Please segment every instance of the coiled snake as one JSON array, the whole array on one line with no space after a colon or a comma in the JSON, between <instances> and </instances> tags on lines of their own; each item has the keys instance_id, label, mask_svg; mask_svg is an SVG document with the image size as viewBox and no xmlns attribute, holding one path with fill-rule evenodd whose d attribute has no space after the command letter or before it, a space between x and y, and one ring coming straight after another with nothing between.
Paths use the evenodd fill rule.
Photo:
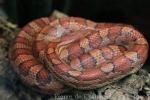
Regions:
<instances>
[{"instance_id":1,"label":"coiled snake","mask_svg":"<svg viewBox=\"0 0 150 100\"><path fill-rule=\"evenodd\" d=\"M91 89L98 88L122 78L123 77L135 72L143 65L146 60L148 53L148 44L146 40L142 34L131 26L127 25L120 24L104 23L98 23L88 20L82 18L74 17L66 17L58 19L52 20L48 18L41 18L33 21L27 24L19 33L16 37L10 49L10 53L9 57L14 69L18 74L24 83L31 87L35 88L42 92L47 93L55 93L59 91L63 91L66 87L64 86L67 85L80 89Z\"/></svg>"}]
</instances>

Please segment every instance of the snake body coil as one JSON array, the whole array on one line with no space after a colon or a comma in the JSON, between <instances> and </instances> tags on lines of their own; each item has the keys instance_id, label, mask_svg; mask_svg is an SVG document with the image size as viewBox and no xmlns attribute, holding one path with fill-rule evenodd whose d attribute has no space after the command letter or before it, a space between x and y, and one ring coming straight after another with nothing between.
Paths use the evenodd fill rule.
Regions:
<instances>
[{"instance_id":1,"label":"snake body coil","mask_svg":"<svg viewBox=\"0 0 150 100\"><path fill-rule=\"evenodd\" d=\"M24 27L19 33L15 39L11 47L10 52L10 59L14 69L25 83L31 87L40 89L40 91L47 93L56 93L54 92L65 90L64 84L80 89L91 89L103 86L107 84L115 81L121 78L137 71L144 63L147 57L148 51L148 44L146 40L141 33L132 27L127 25L120 24L104 23L96 23L92 21L76 17L63 17L65 18L56 19L52 21L48 18L41 18L31 22Z\"/></svg>"}]
</instances>

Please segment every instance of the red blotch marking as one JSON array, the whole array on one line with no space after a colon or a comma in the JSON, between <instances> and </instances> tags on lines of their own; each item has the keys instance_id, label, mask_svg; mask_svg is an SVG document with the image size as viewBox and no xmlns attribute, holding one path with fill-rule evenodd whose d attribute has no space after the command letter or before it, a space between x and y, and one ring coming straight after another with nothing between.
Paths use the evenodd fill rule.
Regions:
<instances>
[{"instance_id":1,"label":"red blotch marking","mask_svg":"<svg viewBox=\"0 0 150 100\"><path fill-rule=\"evenodd\" d=\"M27 38L18 36L17 37L15 40L15 42L20 43L22 43L30 45L32 44L30 42L29 44L29 40Z\"/></svg>"},{"instance_id":2,"label":"red blotch marking","mask_svg":"<svg viewBox=\"0 0 150 100\"><path fill-rule=\"evenodd\" d=\"M114 24L110 23L109 24L107 23L98 23L95 28L100 30L103 29L112 27Z\"/></svg>"},{"instance_id":3,"label":"red blotch marking","mask_svg":"<svg viewBox=\"0 0 150 100\"><path fill-rule=\"evenodd\" d=\"M81 55L82 54L82 50L79 45L78 43L74 43L72 44L69 46L68 46L67 50L68 48L69 58L71 59L75 58Z\"/></svg>"},{"instance_id":4,"label":"red blotch marking","mask_svg":"<svg viewBox=\"0 0 150 100\"><path fill-rule=\"evenodd\" d=\"M84 67L85 68L89 68L93 67L94 63L91 56L87 54L84 54L80 56L80 61Z\"/></svg>"},{"instance_id":5,"label":"red blotch marking","mask_svg":"<svg viewBox=\"0 0 150 100\"><path fill-rule=\"evenodd\" d=\"M27 76L31 67L38 64L38 62L32 59L33 60L26 61L20 64L19 68L20 74L22 74L26 76L26 74Z\"/></svg>"},{"instance_id":6,"label":"red blotch marking","mask_svg":"<svg viewBox=\"0 0 150 100\"><path fill-rule=\"evenodd\" d=\"M35 34L34 30L29 26L29 24L25 26L22 30L26 32L28 34L32 36L36 35ZM32 23L32 22L31 21L31 23Z\"/></svg>"},{"instance_id":7,"label":"red blotch marking","mask_svg":"<svg viewBox=\"0 0 150 100\"><path fill-rule=\"evenodd\" d=\"M115 66L114 71L118 72L122 71L120 72L125 72L125 73L130 70L131 62L130 63L129 59L125 58L127 57L122 56L120 57L119 57L113 61L113 63Z\"/></svg>"},{"instance_id":8,"label":"red blotch marking","mask_svg":"<svg viewBox=\"0 0 150 100\"><path fill-rule=\"evenodd\" d=\"M142 61L143 63L145 61L148 55L148 50L146 49L148 49L146 45L141 45L143 44L139 45L134 45L132 49L131 47L131 51L133 51L137 52L140 57L140 58Z\"/></svg>"},{"instance_id":9,"label":"red blotch marking","mask_svg":"<svg viewBox=\"0 0 150 100\"><path fill-rule=\"evenodd\" d=\"M86 23L85 19L74 17L73 18L77 24L78 23L80 25L86 26L84 25L86 25Z\"/></svg>"},{"instance_id":10,"label":"red blotch marking","mask_svg":"<svg viewBox=\"0 0 150 100\"><path fill-rule=\"evenodd\" d=\"M116 38L120 32L121 31L121 27L119 26L114 27L110 28L110 30L108 36L108 37L111 42L114 42Z\"/></svg>"},{"instance_id":11,"label":"red blotch marking","mask_svg":"<svg viewBox=\"0 0 150 100\"><path fill-rule=\"evenodd\" d=\"M107 47L103 47L102 50L103 57L106 59L112 59L113 55L113 51L109 48Z\"/></svg>"},{"instance_id":12,"label":"red blotch marking","mask_svg":"<svg viewBox=\"0 0 150 100\"><path fill-rule=\"evenodd\" d=\"M36 41L36 43L35 47L38 52L45 49L46 48L46 44L42 41Z\"/></svg>"},{"instance_id":13,"label":"red blotch marking","mask_svg":"<svg viewBox=\"0 0 150 100\"><path fill-rule=\"evenodd\" d=\"M49 60L54 59L58 59L57 55L55 54L57 53L50 53L52 54L48 54L47 56Z\"/></svg>"},{"instance_id":14,"label":"red blotch marking","mask_svg":"<svg viewBox=\"0 0 150 100\"><path fill-rule=\"evenodd\" d=\"M48 77L48 73L47 70L43 69L39 71L37 75L38 79L40 80L44 80Z\"/></svg>"},{"instance_id":15,"label":"red blotch marking","mask_svg":"<svg viewBox=\"0 0 150 100\"><path fill-rule=\"evenodd\" d=\"M19 56L21 54L31 55L33 53L30 50L26 50L26 49L15 49L15 50L14 49L12 53L13 53L12 59L16 59L18 55ZM14 52L14 53L13 53Z\"/></svg>"},{"instance_id":16,"label":"red blotch marking","mask_svg":"<svg viewBox=\"0 0 150 100\"><path fill-rule=\"evenodd\" d=\"M59 43L55 42L50 42L47 47L50 48L52 48L57 47L55 46Z\"/></svg>"},{"instance_id":17,"label":"red blotch marking","mask_svg":"<svg viewBox=\"0 0 150 100\"><path fill-rule=\"evenodd\" d=\"M60 24L64 27L68 27L70 23L70 18L66 17L59 19Z\"/></svg>"},{"instance_id":18,"label":"red blotch marking","mask_svg":"<svg viewBox=\"0 0 150 100\"><path fill-rule=\"evenodd\" d=\"M48 24L46 23L41 19L38 19L34 21L36 24L42 28L46 26Z\"/></svg>"},{"instance_id":19,"label":"red blotch marking","mask_svg":"<svg viewBox=\"0 0 150 100\"><path fill-rule=\"evenodd\" d=\"M97 34L99 33L93 33L92 35L88 36L90 46L92 46L94 48L98 47L100 45L101 41L101 39L99 35Z\"/></svg>"},{"instance_id":20,"label":"red blotch marking","mask_svg":"<svg viewBox=\"0 0 150 100\"><path fill-rule=\"evenodd\" d=\"M101 70L94 68L88 68L90 69L85 69L80 76L77 77L81 80L92 80L100 78L104 78L102 77L105 76L102 72L99 71Z\"/></svg>"},{"instance_id":21,"label":"red blotch marking","mask_svg":"<svg viewBox=\"0 0 150 100\"><path fill-rule=\"evenodd\" d=\"M64 64L58 64L60 65L53 66L55 71L60 75L64 73L66 73L70 70L73 69L69 66Z\"/></svg>"}]
</instances>

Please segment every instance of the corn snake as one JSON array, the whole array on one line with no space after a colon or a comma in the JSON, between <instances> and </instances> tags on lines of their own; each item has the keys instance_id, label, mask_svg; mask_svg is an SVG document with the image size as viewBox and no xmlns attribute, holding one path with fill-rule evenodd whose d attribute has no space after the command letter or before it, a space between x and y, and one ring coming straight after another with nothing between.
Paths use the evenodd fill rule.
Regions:
<instances>
[{"instance_id":1,"label":"corn snake","mask_svg":"<svg viewBox=\"0 0 150 100\"><path fill-rule=\"evenodd\" d=\"M135 72L143 65L146 60L148 53L148 44L146 40L142 34L133 27L128 25L108 23L98 23L88 20L82 18L74 17L66 17L58 19L52 20L48 18L41 18L33 21L27 24L19 33L12 44L10 51L10 59L14 69L18 74L24 83L31 87L36 88L40 91L46 93L54 93L65 90L65 84L79 89L92 89L100 87L120 79L123 77Z\"/></svg>"}]
</instances>

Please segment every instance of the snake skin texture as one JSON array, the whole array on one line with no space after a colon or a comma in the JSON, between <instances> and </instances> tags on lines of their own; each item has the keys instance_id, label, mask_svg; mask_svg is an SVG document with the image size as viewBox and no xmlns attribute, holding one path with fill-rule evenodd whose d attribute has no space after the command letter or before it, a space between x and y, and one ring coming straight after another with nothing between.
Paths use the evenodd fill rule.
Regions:
<instances>
[{"instance_id":1,"label":"snake skin texture","mask_svg":"<svg viewBox=\"0 0 150 100\"><path fill-rule=\"evenodd\" d=\"M75 17L66 17L58 19L52 20L48 18L41 18L33 21L27 24L19 33L12 44L10 51L10 59L14 69L18 74L22 81L29 86L37 89L46 93L55 93L59 91L63 91L67 88L65 85L80 89L92 89L101 87L109 83L111 83L124 77L137 71L143 65L147 58L148 52L148 44L145 38L141 33L131 26L122 24L104 23L97 23L86 19Z\"/></svg>"}]
</instances>

